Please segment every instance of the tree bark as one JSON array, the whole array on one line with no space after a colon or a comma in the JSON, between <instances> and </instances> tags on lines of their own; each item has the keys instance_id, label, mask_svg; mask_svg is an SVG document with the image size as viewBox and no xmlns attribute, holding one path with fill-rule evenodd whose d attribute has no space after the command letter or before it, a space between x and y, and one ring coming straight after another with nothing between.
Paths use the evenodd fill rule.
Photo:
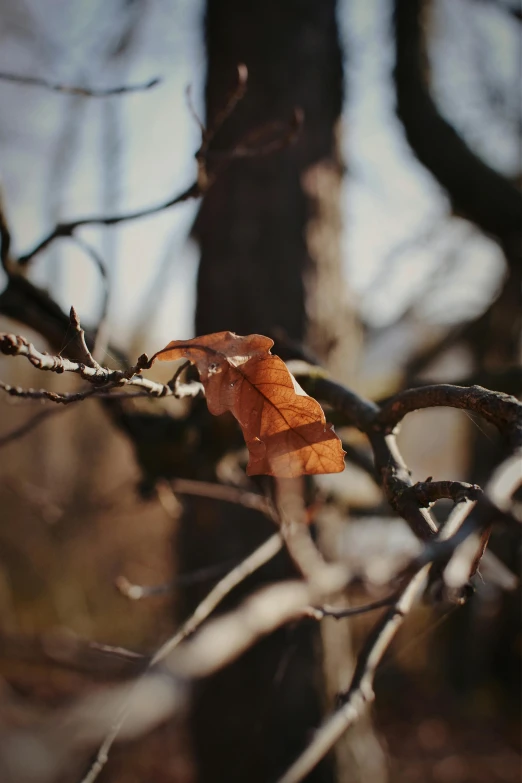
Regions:
<instances>
[{"instance_id":1,"label":"tree bark","mask_svg":"<svg viewBox=\"0 0 522 783\"><path fill-rule=\"evenodd\" d=\"M245 63L249 73L247 95L213 139L210 152L233 149L247 134L273 121L288 123L296 106L304 112L304 127L296 144L272 155L232 161L206 196L194 228L202 250L197 293L196 334L225 330L273 335L279 330L301 344L310 336L313 349L324 359L335 349L340 350L342 333L351 340L353 317L343 301L341 272L339 198L342 171L337 151L336 131L341 112L343 92L342 60L338 39L335 0L269 0L247 3L237 0L208 0L206 22L208 65L206 104L209 127L234 86L238 64ZM270 636L239 661L198 686L192 713L193 740L200 782L265 783L276 778L306 745L323 712L324 687L319 629L313 624L303 623ZM270 523L247 510L199 499L191 501L176 546L184 571L247 554L273 531ZM254 590L262 581L288 577L294 572L287 558L281 555L244 588ZM327 783L336 779L331 757L320 764L307 780ZM215 462L201 451L197 477L208 479L215 475ZM191 611L207 587L187 595L185 611ZM284 356L284 344L276 345L277 352Z\"/></svg>"}]
</instances>

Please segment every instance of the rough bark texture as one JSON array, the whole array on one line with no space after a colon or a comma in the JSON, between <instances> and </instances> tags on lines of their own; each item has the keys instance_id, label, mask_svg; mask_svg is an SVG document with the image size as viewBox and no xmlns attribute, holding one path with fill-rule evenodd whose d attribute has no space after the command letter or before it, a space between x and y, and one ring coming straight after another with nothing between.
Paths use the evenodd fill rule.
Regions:
<instances>
[{"instance_id":1,"label":"rough bark texture","mask_svg":"<svg viewBox=\"0 0 522 783\"><path fill-rule=\"evenodd\" d=\"M339 302L340 259L338 201L341 170L337 155L335 131L342 105L342 60L337 36L335 1L294 0L245 3L240 0L208 0L206 23L208 62L206 102L208 120L217 115L234 83L237 64L246 63L249 73L247 95L211 143L214 151L231 148L248 133L272 121L288 122L296 106L304 111L304 127L296 144L269 157L236 160L221 174L204 201L195 228L201 248L196 321L197 335L229 329L243 335L255 332L272 335L278 327L294 340L304 341L308 329L306 285L315 293L319 265L328 257L330 289ZM264 640L234 665L199 686L193 712L194 747L201 781L265 783L277 777L309 740L311 731L320 721L324 689L318 628L302 623ZM241 558L271 532L271 523L245 510L201 500L192 502L177 543L185 571L234 557ZM246 586L250 591L258 581L289 576L293 569L283 555ZM310 781L334 781L334 762L328 758L309 776ZM209 479L215 465L202 454L197 477ZM325 355L329 346L326 327L313 347ZM324 182L329 177L331 209L325 209ZM194 592L187 596L187 612L201 596Z\"/></svg>"},{"instance_id":2,"label":"rough bark texture","mask_svg":"<svg viewBox=\"0 0 522 783\"><path fill-rule=\"evenodd\" d=\"M243 334L255 329L265 334L279 325L294 339L303 339L307 327L304 277L312 268L307 232L318 209L311 178L318 167L330 172L335 194L340 173L334 132L342 106L342 64L336 29L335 2L327 1L244 3L239 0L209 1L206 26L209 66L207 89L207 117L215 116L234 82L236 65L243 61L250 71L247 96L217 136L214 148L230 148L248 132L271 121L288 121L295 106L304 111L304 128L296 145L272 156L236 161L218 181L202 207L197 226L202 251L198 288L196 332L203 333L229 328ZM336 224L331 238L338 263L339 230Z\"/></svg>"}]
</instances>

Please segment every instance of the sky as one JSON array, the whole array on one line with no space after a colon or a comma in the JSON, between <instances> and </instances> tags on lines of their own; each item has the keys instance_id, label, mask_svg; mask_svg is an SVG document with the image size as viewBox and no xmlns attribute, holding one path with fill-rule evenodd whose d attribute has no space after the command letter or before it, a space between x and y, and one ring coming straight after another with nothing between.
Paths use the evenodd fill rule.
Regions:
<instances>
[{"instance_id":1,"label":"sky","mask_svg":"<svg viewBox=\"0 0 522 783\"><path fill-rule=\"evenodd\" d=\"M202 37L202 0L158 0L130 7L119 0L45 0L25 0L23 4L0 0L0 70L36 75L52 80L98 87L137 83L161 76L161 85L147 92L101 100L67 96L37 88L0 83L0 128L0 178L17 252L27 251L54 222L94 213L116 213L158 203L185 189L195 178L194 154L199 145L199 130L187 107L186 88L191 85L194 104L201 117L205 59ZM392 81L393 54L389 0L342 0L339 5L340 36L347 55L343 150L348 169L343 192L345 280L366 322L376 330L389 328L417 297L424 320L443 325L472 316L484 309L502 276L502 257L496 245L463 220L450 217L448 201L430 174L414 159L395 114ZM490 3L473 0L436 0L431 31L432 85L439 107L469 142L492 166L510 177L520 170L518 67L519 46L516 23ZM198 250L187 237L198 204L189 203L115 229L85 228L80 235L95 246L108 262L110 293L108 328L113 341L125 347L138 341L137 330L147 334L149 352L171 338L192 336ZM50 287L64 308L74 303L86 323L96 321L100 310L101 277L89 258L69 240L61 240L34 262L34 281ZM130 22L128 55L111 57L123 25ZM474 287L467 283L471 271Z\"/></svg>"}]
</instances>

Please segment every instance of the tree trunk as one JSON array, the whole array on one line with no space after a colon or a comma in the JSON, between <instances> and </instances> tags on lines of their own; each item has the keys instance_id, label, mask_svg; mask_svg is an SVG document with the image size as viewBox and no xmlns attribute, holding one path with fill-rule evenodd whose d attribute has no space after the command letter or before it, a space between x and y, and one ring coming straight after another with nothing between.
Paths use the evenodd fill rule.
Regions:
<instances>
[{"instance_id":1,"label":"tree trunk","mask_svg":"<svg viewBox=\"0 0 522 783\"><path fill-rule=\"evenodd\" d=\"M304 112L304 126L297 143L272 155L232 161L206 196L194 229L202 248L197 297L196 334L205 334L222 330L273 335L279 328L292 340L303 342L310 336L313 349L324 359L341 348L341 337L352 339L353 318L343 301L340 250L339 198L341 177L336 138L343 97L342 61L338 39L335 0L293 0L244 3L240 0L208 0L206 22L208 61L206 104L210 127L235 83L237 64L246 63L249 75L247 95L216 135L211 150L229 150L249 133L273 121L288 123L296 106ZM237 663L202 683L196 691L192 715L193 739L200 781L265 783L275 779L306 745L323 712L324 687L319 629L311 622L284 629L261 642ZM179 534L177 550L183 572L244 556L271 534L273 525L251 511L202 499L192 500ZM283 554L244 587L249 592L263 582L293 575L291 563ZM322 782L337 780L331 757L320 764L307 780ZM202 445L196 477L213 479L215 462ZM188 613L208 589L208 584L187 594L185 609ZM209 422L214 442L224 434ZM275 347L284 355L284 344Z\"/></svg>"},{"instance_id":2,"label":"tree trunk","mask_svg":"<svg viewBox=\"0 0 522 783\"><path fill-rule=\"evenodd\" d=\"M229 329L245 334L254 330L267 334L281 327L290 338L311 343L310 347L325 361L342 345L346 361L346 341L353 338L353 317L344 300L340 243L340 189L342 170L338 154L337 137L343 98L342 60L337 33L335 1L295 0L245 3L240 0L208 1L206 27L208 66L206 97L208 121L217 115L233 85L237 64L246 63L250 74L246 96L215 138L214 149L231 149L248 133L273 121L288 123L295 107L304 112L304 127L296 144L274 155L234 161L213 187L202 207L196 227L201 246L196 323L197 334Z\"/></svg>"}]
</instances>

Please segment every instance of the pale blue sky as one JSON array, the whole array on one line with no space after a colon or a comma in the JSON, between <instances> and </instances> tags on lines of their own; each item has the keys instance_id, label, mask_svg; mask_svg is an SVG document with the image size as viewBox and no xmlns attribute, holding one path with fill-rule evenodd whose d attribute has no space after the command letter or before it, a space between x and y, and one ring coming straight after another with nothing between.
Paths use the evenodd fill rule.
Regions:
<instances>
[{"instance_id":1,"label":"pale blue sky","mask_svg":"<svg viewBox=\"0 0 522 783\"><path fill-rule=\"evenodd\" d=\"M160 202L188 185L194 179L198 131L186 107L185 88L191 82L195 102L201 112L205 60L201 31L202 0L151 1L137 23L129 58L106 59L122 21L121 2L26 0L23 6L0 0L0 69L40 75L53 80L101 86L142 81L161 74L163 85L146 93L104 100L81 99L0 82L0 123L0 173L17 250L26 251L55 220L102 211L115 212ZM498 247L464 221L448 218L448 202L433 179L413 157L394 113L391 73L390 0L343 0L339 12L342 39L349 55L346 70L347 98L343 147L349 171L344 188L344 265L347 282L366 320L377 327L392 323L418 292L424 318L440 323L471 316L484 307L502 272ZM433 89L441 108L489 163L508 175L516 172L521 151L517 134L517 28L505 13L473 0L436 0L432 32ZM111 230L85 229L82 236L96 244L108 261L111 283L110 334L118 343L129 343L137 322L147 319L151 349L169 339L191 335L198 248L185 239L198 205L186 204L162 214ZM97 270L73 244L64 240L34 264L35 280L51 287L65 308L74 303L84 318L93 320L98 312L100 284ZM145 303L162 266L169 267L160 287L162 294L153 308ZM491 93L499 99L495 111L488 107ZM472 269L475 287L465 283Z\"/></svg>"}]
</instances>

